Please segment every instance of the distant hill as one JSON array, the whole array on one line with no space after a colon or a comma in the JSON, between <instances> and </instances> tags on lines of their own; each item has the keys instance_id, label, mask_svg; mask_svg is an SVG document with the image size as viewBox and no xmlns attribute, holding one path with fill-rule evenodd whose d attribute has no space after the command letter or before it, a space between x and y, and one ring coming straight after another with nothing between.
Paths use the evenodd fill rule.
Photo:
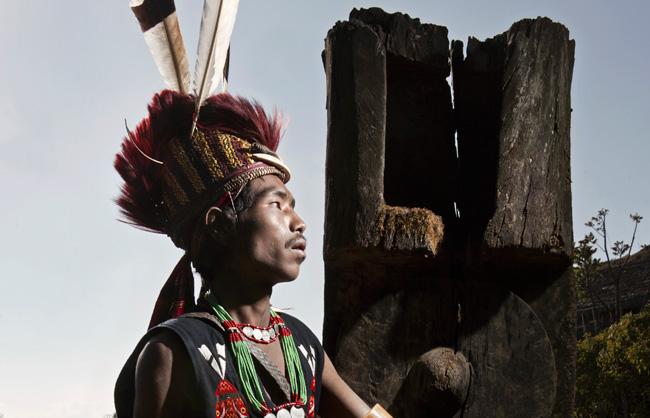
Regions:
<instances>
[{"instance_id":1,"label":"distant hill","mask_svg":"<svg viewBox=\"0 0 650 418\"><path fill-rule=\"evenodd\" d=\"M619 287L621 305L623 314L630 312L637 313L647 303L650 296L650 246L630 256L626 265L625 259L612 261L612 270L615 276L620 268L624 264ZM599 332L613 323L612 315L615 298L614 278L605 261L599 270L600 276L593 281L591 288L598 296L593 307L591 302L577 303L577 333L579 338L586 332L594 334ZM605 308L598 298L611 308ZM592 320L595 312L596 321Z\"/></svg>"}]
</instances>

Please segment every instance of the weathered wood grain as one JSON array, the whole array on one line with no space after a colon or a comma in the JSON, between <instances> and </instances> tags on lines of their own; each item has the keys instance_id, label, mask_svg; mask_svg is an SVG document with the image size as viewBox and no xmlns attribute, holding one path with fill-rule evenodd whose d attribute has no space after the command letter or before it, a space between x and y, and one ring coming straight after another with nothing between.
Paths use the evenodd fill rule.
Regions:
<instances>
[{"instance_id":1,"label":"weathered wood grain","mask_svg":"<svg viewBox=\"0 0 650 418\"><path fill-rule=\"evenodd\" d=\"M325 300L324 345L344 379L369 403L380 402L397 417L572 417L575 371L575 297L570 267L572 235L569 147L570 91L574 45L564 27L545 18L517 22L505 33L482 42L470 38L465 59L462 42L454 41L450 52L446 28L424 24L401 13L389 14L375 8L352 11L349 22L338 22L327 35L323 57L328 83L328 133L325 240ZM446 80L452 63L454 107ZM471 364L469 384L461 371ZM454 145L454 131L458 136L458 159ZM456 379L447 378L460 370ZM453 204L461 210L458 218Z\"/></svg>"},{"instance_id":2,"label":"weathered wood grain","mask_svg":"<svg viewBox=\"0 0 650 418\"><path fill-rule=\"evenodd\" d=\"M516 417L549 417L554 405L556 372L553 350L543 325L530 307L514 294L498 286L477 282L460 285L451 281L439 280L432 284L387 295L365 310L359 318L346 321L338 342L338 353L346 353L335 358L335 366L344 372L347 383L368 402L381 402L395 417L461 417ZM435 349L454 352L454 346L461 357L448 356L446 366L438 361L425 374L422 368L423 357L433 357ZM465 367L465 360L471 364L471 378L462 372L450 382L445 376L453 374L456 367ZM464 307L458 328L458 301L462 301ZM424 380L433 388L415 387ZM439 385L444 381L448 382L446 388Z\"/></svg>"},{"instance_id":3,"label":"weathered wood grain","mask_svg":"<svg viewBox=\"0 0 650 418\"><path fill-rule=\"evenodd\" d=\"M519 21L505 33L482 43L471 37L467 49L467 57L463 60L456 54L453 61L455 101L459 120L458 137L462 184L461 213L471 227L473 233L481 235L485 249L483 256L492 260L498 258L500 263L516 262L522 265L534 263L558 263L562 269L569 264L572 256L572 233L570 155L570 93L574 54L574 42L569 40L568 31L565 27L546 18ZM455 52L463 45L455 44Z\"/></svg>"}]
</instances>

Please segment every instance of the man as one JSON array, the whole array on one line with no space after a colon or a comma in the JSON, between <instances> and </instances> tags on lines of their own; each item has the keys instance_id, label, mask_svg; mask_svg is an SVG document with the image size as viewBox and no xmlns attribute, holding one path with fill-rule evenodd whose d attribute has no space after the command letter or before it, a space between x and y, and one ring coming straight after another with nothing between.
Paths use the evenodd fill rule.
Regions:
<instances>
[{"instance_id":1,"label":"man","mask_svg":"<svg viewBox=\"0 0 650 418\"><path fill-rule=\"evenodd\" d=\"M114 165L126 183L117 201L127 222L142 229L168 234L175 244L186 252L161 291L148 332L139 343L118 378L115 396L118 417L234 417L295 418L320 416L324 418L390 417L378 404L371 410L341 379L316 338L306 326L290 315L276 313L271 306L270 299L274 284L295 280L306 255L305 224L295 211L295 201L285 185L290 176L289 170L275 153L281 133L281 122L276 115L269 118L259 105L225 94L212 96L204 107L193 131L194 99L186 94L165 91L154 97L148 116L125 141ZM198 303L194 303L192 264L200 274L203 282Z\"/></svg>"}]
</instances>

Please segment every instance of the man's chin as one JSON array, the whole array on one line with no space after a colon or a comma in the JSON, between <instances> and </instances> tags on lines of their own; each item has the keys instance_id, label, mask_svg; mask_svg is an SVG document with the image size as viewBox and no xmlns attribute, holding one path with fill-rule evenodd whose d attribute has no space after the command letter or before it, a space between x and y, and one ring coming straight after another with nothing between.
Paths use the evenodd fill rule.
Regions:
<instances>
[{"instance_id":1,"label":"man's chin","mask_svg":"<svg viewBox=\"0 0 650 418\"><path fill-rule=\"evenodd\" d=\"M283 275L277 278L277 284L282 283L289 283L294 281L298 278L299 274L299 268L295 273L291 273Z\"/></svg>"}]
</instances>

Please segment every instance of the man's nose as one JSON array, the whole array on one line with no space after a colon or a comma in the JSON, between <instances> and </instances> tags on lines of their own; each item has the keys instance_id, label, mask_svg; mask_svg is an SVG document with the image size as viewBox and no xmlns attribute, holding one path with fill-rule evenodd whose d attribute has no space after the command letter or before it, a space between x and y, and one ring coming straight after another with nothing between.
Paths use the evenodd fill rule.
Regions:
<instances>
[{"instance_id":1,"label":"man's nose","mask_svg":"<svg viewBox=\"0 0 650 418\"><path fill-rule=\"evenodd\" d=\"M299 215L294 211L293 220L292 219L291 229L292 231L296 231L301 233L301 234L305 232L306 228L306 224L305 223Z\"/></svg>"}]
</instances>

